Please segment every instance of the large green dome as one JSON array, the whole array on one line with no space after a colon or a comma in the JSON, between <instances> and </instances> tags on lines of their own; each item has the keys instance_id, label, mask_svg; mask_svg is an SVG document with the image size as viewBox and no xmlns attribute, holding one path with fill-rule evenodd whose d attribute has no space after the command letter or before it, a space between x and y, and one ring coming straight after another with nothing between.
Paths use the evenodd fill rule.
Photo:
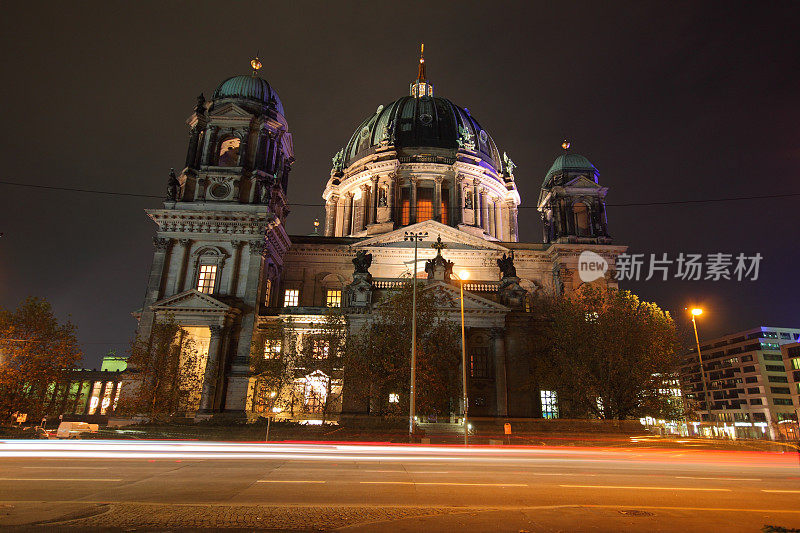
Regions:
<instances>
[{"instance_id":1,"label":"large green dome","mask_svg":"<svg viewBox=\"0 0 800 533\"><path fill-rule=\"evenodd\" d=\"M547 173L543 183L543 187L547 185L551 178L557 175L561 175L567 172L586 172L593 179L597 182L597 176L599 173L595 166L585 157L579 154L570 153L566 153L557 157Z\"/></svg>"},{"instance_id":2,"label":"large green dome","mask_svg":"<svg viewBox=\"0 0 800 533\"><path fill-rule=\"evenodd\" d=\"M282 104L277 94L267 81L255 75L239 75L224 80L215 90L212 96L213 100L229 98L255 101L267 105L274 105L276 110L280 115L284 116L284 112Z\"/></svg>"},{"instance_id":3,"label":"large green dome","mask_svg":"<svg viewBox=\"0 0 800 533\"><path fill-rule=\"evenodd\" d=\"M354 133L344 149L343 163L345 167L374 151L385 139L397 149L422 148L438 148L452 150L453 159L460 146L459 141L474 143L474 152L499 173L502 169L501 158L494 141L467 109L459 107L449 100L441 97L424 96L420 97L406 96L384 106L379 106L376 112L361 123Z\"/></svg>"}]
</instances>

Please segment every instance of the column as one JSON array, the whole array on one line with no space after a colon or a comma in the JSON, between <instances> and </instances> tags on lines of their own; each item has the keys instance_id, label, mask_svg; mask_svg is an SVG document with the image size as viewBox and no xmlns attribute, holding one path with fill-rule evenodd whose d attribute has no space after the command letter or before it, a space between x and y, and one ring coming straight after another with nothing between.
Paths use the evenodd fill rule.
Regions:
<instances>
[{"instance_id":1,"label":"column","mask_svg":"<svg viewBox=\"0 0 800 533\"><path fill-rule=\"evenodd\" d=\"M396 220L396 212L397 206L395 205L396 199L398 197L395 193L395 189L397 181L397 176L395 174L388 177L389 181L387 185L387 205L389 208L389 217L388 221L392 221Z\"/></svg>"},{"instance_id":2,"label":"column","mask_svg":"<svg viewBox=\"0 0 800 533\"><path fill-rule=\"evenodd\" d=\"M363 230L370 221L372 218L372 198L370 195L370 185L366 184L361 186L362 193L361 206L361 212L358 221L359 231Z\"/></svg>"},{"instance_id":3,"label":"column","mask_svg":"<svg viewBox=\"0 0 800 533\"><path fill-rule=\"evenodd\" d=\"M434 182L434 191L433 200L434 204L433 209L433 216L435 221L441 222L442 185L442 181L443 177L439 175L435 177Z\"/></svg>"},{"instance_id":4,"label":"column","mask_svg":"<svg viewBox=\"0 0 800 533\"><path fill-rule=\"evenodd\" d=\"M334 194L330 196L326 204L325 232L325 236L329 237L334 236L335 225L336 221L336 209L338 204L339 196Z\"/></svg>"},{"instance_id":5,"label":"column","mask_svg":"<svg viewBox=\"0 0 800 533\"><path fill-rule=\"evenodd\" d=\"M487 199L488 203L487 207L488 215L488 233L491 235L496 236L496 228L495 211L494 206L495 204L493 198L489 197Z\"/></svg>"},{"instance_id":6,"label":"column","mask_svg":"<svg viewBox=\"0 0 800 533\"><path fill-rule=\"evenodd\" d=\"M237 292L237 288L241 263L241 250L244 243L245 242L236 240L231 242L234 254L234 258L230 280L230 282L227 293L230 296L235 297ZM218 275L222 275L220 271ZM221 270L221 264L219 269Z\"/></svg>"},{"instance_id":7,"label":"column","mask_svg":"<svg viewBox=\"0 0 800 533\"><path fill-rule=\"evenodd\" d=\"M251 131L249 129L243 132L239 147L239 154L237 164L237 166L243 167L247 167L248 161L248 144Z\"/></svg>"},{"instance_id":8,"label":"column","mask_svg":"<svg viewBox=\"0 0 800 533\"><path fill-rule=\"evenodd\" d=\"M153 241L155 250L147 289L146 300L151 303L155 302L161 297L162 287L162 283L167 252L171 244L171 239L159 237L154 237Z\"/></svg>"},{"instance_id":9,"label":"column","mask_svg":"<svg viewBox=\"0 0 800 533\"><path fill-rule=\"evenodd\" d=\"M190 244L192 242L188 239L179 239L179 243L181 247L180 258L172 287L169 295L173 295L182 292L187 268L187 262Z\"/></svg>"},{"instance_id":10,"label":"column","mask_svg":"<svg viewBox=\"0 0 800 533\"><path fill-rule=\"evenodd\" d=\"M350 192L345 195L345 204L342 236L348 236L351 232L352 217L353 205L353 198L354 196L352 192Z\"/></svg>"},{"instance_id":11,"label":"column","mask_svg":"<svg viewBox=\"0 0 800 533\"><path fill-rule=\"evenodd\" d=\"M193 168L195 164L200 132L196 124L195 126L190 129L189 140L189 145L187 150L187 154L185 163L185 167Z\"/></svg>"},{"instance_id":12,"label":"column","mask_svg":"<svg viewBox=\"0 0 800 533\"><path fill-rule=\"evenodd\" d=\"M215 147L217 138L218 128L217 126L212 126L207 129L203 161L204 165L211 165L215 163L214 152Z\"/></svg>"},{"instance_id":13,"label":"column","mask_svg":"<svg viewBox=\"0 0 800 533\"><path fill-rule=\"evenodd\" d=\"M481 218L480 203L478 185L477 180L473 180L472 188L473 190L473 226L478 227L481 225Z\"/></svg>"},{"instance_id":14,"label":"column","mask_svg":"<svg viewBox=\"0 0 800 533\"><path fill-rule=\"evenodd\" d=\"M506 212L505 217L507 222L508 234L508 239L511 243L517 241L515 229L515 218L513 214L515 207L513 201L509 201L505 203Z\"/></svg>"},{"instance_id":15,"label":"column","mask_svg":"<svg viewBox=\"0 0 800 533\"><path fill-rule=\"evenodd\" d=\"M480 200L481 226L484 231L488 233L489 229L489 223L488 216L489 214L487 193L485 189L480 190Z\"/></svg>"},{"instance_id":16,"label":"column","mask_svg":"<svg viewBox=\"0 0 800 533\"><path fill-rule=\"evenodd\" d=\"M495 378L496 396L497 416L505 418L508 414L507 381L506 357L504 331L498 328L492 331L492 335L494 343L494 356Z\"/></svg>"},{"instance_id":17,"label":"column","mask_svg":"<svg viewBox=\"0 0 800 533\"><path fill-rule=\"evenodd\" d=\"M378 182L379 179L376 175L372 180L371 196L370 197L371 201L371 205L369 211L368 220L368 224L373 224L377 222L377 218L378 200L379 195Z\"/></svg>"},{"instance_id":18,"label":"column","mask_svg":"<svg viewBox=\"0 0 800 533\"><path fill-rule=\"evenodd\" d=\"M453 209L454 217L454 223L453 225L457 227L458 225L463 223L464 217L464 190L463 177L459 175L454 177L453 184L454 184L453 188L455 196L453 203L454 211Z\"/></svg>"},{"instance_id":19,"label":"column","mask_svg":"<svg viewBox=\"0 0 800 533\"><path fill-rule=\"evenodd\" d=\"M512 204L510 211L509 224L510 228L509 229L511 236L511 241L516 242L518 241L518 227L517 216L518 210L516 206Z\"/></svg>"},{"instance_id":20,"label":"column","mask_svg":"<svg viewBox=\"0 0 800 533\"><path fill-rule=\"evenodd\" d=\"M210 341L203 379L200 403L200 411L207 412L213 409L220 355L220 351L223 332L222 326L212 325L210 328Z\"/></svg>"},{"instance_id":21,"label":"column","mask_svg":"<svg viewBox=\"0 0 800 533\"><path fill-rule=\"evenodd\" d=\"M503 203L498 199L494 204L494 222L495 228L494 233L495 237L496 237L502 241L506 240L503 225Z\"/></svg>"},{"instance_id":22,"label":"column","mask_svg":"<svg viewBox=\"0 0 800 533\"><path fill-rule=\"evenodd\" d=\"M415 224L417 220L417 178L413 177L410 180L411 189L410 194L410 211L409 224Z\"/></svg>"}]
</instances>

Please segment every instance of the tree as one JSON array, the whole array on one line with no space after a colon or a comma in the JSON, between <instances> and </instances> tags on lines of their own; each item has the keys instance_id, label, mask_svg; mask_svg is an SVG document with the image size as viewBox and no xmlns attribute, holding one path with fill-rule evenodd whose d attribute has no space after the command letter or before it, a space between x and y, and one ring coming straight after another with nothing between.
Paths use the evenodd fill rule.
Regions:
<instances>
[{"instance_id":1,"label":"tree","mask_svg":"<svg viewBox=\"0 0 800 533\"><path fill-rule=\"evenodd\" d=\"M290 408L293 398L294 367L298 354L298 338L292 318L286 318L267 322L259 328L259 335L254 336L251 348L251 369L254 377L250 409L254 412L270 413L284 411Z\"/></svg>"},{"instance_id":2,"label":"tree","mask_svg":"<svg viewBox=\"0 0 800 533\"><path fill-rule=\"evenodd\" d=\"M629 291L585 286L573 294L539 302L546 320L541 332L532 332L531 344L539 348L534 364L535 373L540 383L557 391L562 416L571 417L591 416L607 419L623 419L641 415L674 416L676 406L671 398L669 381L677 369L678 342L675 324L669 314L653 303L642 301Z\"/></svg>"},{"instance_id":3,"label":"tree","mask_svg":"<svg viewBox=\"0 0 800 533\"><path fill-rule=\"evenodd\" d=\"M133 385L123 396L119 411L131 415L143 415L155 420L163 420L198 409L202 387L204 371L203 359L197 350L193 339L170 316L164 321L154 322L149 339L137 336L132 343L128 360L128 368L134 379Z\"/></svg>"},{"instance_id":4,"label":"tree","mask_svg":"<svg viewBox=\"0 0 800 533\"><path fill-rule=\"evenodd\" d=\"M62 376L65 369L74 368L82 357L76 335L76 328L70 321L60 324L54 315L50 304L44 299L28 297L14 311L0 308L0 421L7 421L15 411L27 413L30 419L37 418L46 412L48 405L56 400L49 393Z\"/></svg>"},{"instance_id":5,"label":"tree","mask_svg":"<svg viewBox=\"0 0 800 533\"><path fill-rule=\"evenodd\" d=\"M412 319L412 284L408 284L391 293L377 305L364 327L352 338L346 352L345 365L345 394L354 396L353 400L360 400L371 414L404 416L408 411L410 376L410 358ZM419 414L437 415L452 412L460 394L459 368L461 360L461 341L459 325L449 317L448 312L438 307L433 294L422 287L417 288L417 354L416 377L416 409Z\"/></svg>"}]
</instances>

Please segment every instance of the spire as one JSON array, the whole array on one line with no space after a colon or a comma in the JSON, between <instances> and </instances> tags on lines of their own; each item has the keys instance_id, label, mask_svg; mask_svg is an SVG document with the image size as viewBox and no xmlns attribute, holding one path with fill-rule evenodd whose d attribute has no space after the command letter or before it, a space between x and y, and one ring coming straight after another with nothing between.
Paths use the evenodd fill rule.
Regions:
<instances>
[{"instance_id":1,"label":"spire","mask_svg":"<svg viewBox=\"0 0 800 533\"><path fill-rule=\"evenodd\" d=\"M425 69L424 52L424 43L421 43L420 55L418 71L418 75L417 82L420 83L426 81Z\"/></svg>"},{"instance_id":2,"label":"spire","mask_svg":"<svg viewBox=\"0 0 800 533\"><path fill-rule=\"evenodd\" d=\"M417 78L411 83L410 90L410 95L416 98L423 96L433 96L433 85L427 80L426 73L424 55L424 43L421 43Z\"/></svg>"}]
</instances>

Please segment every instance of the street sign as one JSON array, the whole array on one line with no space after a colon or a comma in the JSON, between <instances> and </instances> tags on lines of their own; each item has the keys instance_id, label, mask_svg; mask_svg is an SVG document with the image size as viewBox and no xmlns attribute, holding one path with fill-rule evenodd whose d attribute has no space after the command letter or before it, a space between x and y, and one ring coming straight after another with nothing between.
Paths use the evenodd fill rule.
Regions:
<instances>
[{"instance_id":1,"label":"street sign","mask_svg":"<svg viewBox=\"0 0 800 533\"><path fill-rule=\"evenodd\" d=\"M511 435L512 433L511 424L509 423L505 423L504 426L504 431L505 435Z\"/></svg>"}]
</instances>

